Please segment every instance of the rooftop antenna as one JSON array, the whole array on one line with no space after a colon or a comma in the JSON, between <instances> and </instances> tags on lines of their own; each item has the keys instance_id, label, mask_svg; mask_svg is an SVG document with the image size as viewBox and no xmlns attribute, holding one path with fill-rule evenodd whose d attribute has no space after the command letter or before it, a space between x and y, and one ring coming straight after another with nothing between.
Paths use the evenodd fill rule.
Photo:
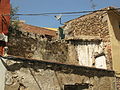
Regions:
<instances>
[{"instance_id":1,"label":"rooftop antenna","mask_svg":"<svg viewBox=\"0 0 120 90\"><path fill-rule=\"evenodd\" d=\"M92 10L93 9L95 9L97 5L94 3L94 0L90 0Z\"/></svg>"},{"instance_id":2,"label":"rooftop antenna","mask_svg":"<svg viewBox=\"0 0 120 90\"><path fill-rule=\"evenodd\" d=\"M58 14L60 15L56 15L54 16L56 20L60 22L61 25L63 25L61 21L62 14Z\"/></svg>"}]
</instances>

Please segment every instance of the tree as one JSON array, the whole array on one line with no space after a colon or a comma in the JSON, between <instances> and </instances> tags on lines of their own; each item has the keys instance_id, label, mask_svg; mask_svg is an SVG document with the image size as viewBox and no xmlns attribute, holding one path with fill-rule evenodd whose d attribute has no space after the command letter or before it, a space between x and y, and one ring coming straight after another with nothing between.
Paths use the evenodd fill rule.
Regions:
<instances>
[{"instance_id":1,"label":"tree","mask_svg":"<svg viewBox=\"0 0 120 90\"><path fill-rule=\"evenodd\" d=\"M11 4L11 11L10 16L10 20L9 33L11 32L15 32L14 31L19 29L20 28L18 24L19 24L19 17L15 15L18 11L18 7L13 8Z\"/></svg>"}]
</instances>

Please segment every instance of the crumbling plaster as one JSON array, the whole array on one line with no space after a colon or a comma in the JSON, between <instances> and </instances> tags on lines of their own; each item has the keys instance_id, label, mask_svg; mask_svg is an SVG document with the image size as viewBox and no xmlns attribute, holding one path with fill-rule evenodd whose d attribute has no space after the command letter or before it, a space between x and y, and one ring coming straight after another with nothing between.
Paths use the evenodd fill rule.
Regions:
<instances>
[{"instance_id":1,"label":"crumbling plaster","mask_svg":"<svg viewBox=\"0 0 120 90\"><path fill-rule=\"evenodd\" d=\"M10 59L5 63L3 64L6 64L7 72L6 75L6 85L5 90L64 90L64 85L68 85L83 84L87 83L89 84L87 88L86 86L86 89L91 90L114 90L115 86L114 81L114 73L113 71L99 70L92 68L76 66L67 65L63 64L55 63L51 63L43 61L29 61L26 59L20 60L19 62L19 58L15 59ZM17 61L14 61L15 60Z\"/></svg>"},{"instance_id":2,"label":"crumbling plaster","mask_svg":"<svg viewBox=\"0 0 120 90\"><path fill-rule=\"evenodd\" d=\"M110 36L108 22L107 12L105 11L100 12L98 11L99 12L95 12L85 15L84 15L75 19L69 21L65 23L65 25L63 27L65 35L65 39L68 40L77 41L75 40L79 41L80 40L81 42L81 39L85 39L85 37L91 37L95 40L99 39L97 38L102 39L103 46L104 52L106 55L107 60L107 64L109 65L108 69L112 69L112 60L111 47ZM89 38L88 39L89 41Z\"/></svg>"},{"instance_id":3,"label":"crumbling plaster","mask_svg":"<svg viewBox=\"0 0 120 90\"><path fill-rule=\"evenodd\" d=\"M46 60L52 62L61 62L59 63L78 65L77 55L75 50L75 46L74 39L73 42L69 41L69 37L71 39L77 38L81 35L95 36L99 36L102 40L105 46L106 55L108 56L110 70L112 68L112 64L111 59L112 61L111 52L111 46L109 32L108 25L108 21L103 17L106 17L106 13L102 13L96 12L91 15L81 17L70 21L66 23L65 27L65 32L66 36L65 40L56 40L52 41L45 37L46 36L38 35L33 33L21 31L15 31L11 33L9 33L9 42L8 44L9 50L8 54L16 56L20 56L26 58L41 60ZM71 70L70 68L66 68L64 65L60 68L58 64L56 65L54 64L53 66L41 63L42 64L25 62L13 61L7 61L6 65L7 70L8 70L6 74L6 90L18 90L16 89L23 90L62 90L64 87L64 85L72 84L72 85L84 83L89 83L93 86L89 87L89 90L114 90L115 85L114 80L114 73L111 74L110 72L104 73L107 71L98 70L94 70L88 67L80 67L76 69Z\"/></svg>"},{"instance_id":4,"label":"crumbling plaster","mask_svg":"<svg viewBox=\"0 0 120 90\"><path fill-rule=\"evenodd\" d=\"M79 43L80 43L80 41L76 42L75 40L75 43L73 39L73 41L57 40L53 40L51 41L49 40L45 37L41 35L39 35L32 33L15 30L17 31L15 31L11 33L10 32L9 38L8 49L9 47L8 54L16 56L21 56L21 57L37 59L53 61L57 62L66 63L72 64L79 65L78 56L76 50L76 44ZM106 57L109 53L109 57L107 57L107 69L111 69L112 67L111 68L111 63L110 59L111 60L110 56L109 49L105 47L104 52L105 50ZM99 39L97 39L93 38L95 39L91 41L87 41L83 39L81 42L89 42L87 43L91 42L91 44L94 40L94 42L98 42ZM104 46L109 45L105 43Z\"/></svg>"}]
</instances>

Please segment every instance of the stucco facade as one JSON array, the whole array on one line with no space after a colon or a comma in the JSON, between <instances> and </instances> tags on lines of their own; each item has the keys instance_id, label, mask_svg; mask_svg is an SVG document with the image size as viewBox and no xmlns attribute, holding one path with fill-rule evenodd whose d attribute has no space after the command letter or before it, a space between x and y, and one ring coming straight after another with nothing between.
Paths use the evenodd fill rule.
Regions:
<instances>
[{"instance_id":1,"label":"stucco facade","mask_svg":"<svg viewBox=\"0 0 120 90\"><path fill-rule=\"evenodd\" d=\"M114 69L116 73L117 74L115 75L120 77L120 73L119 75L120 71L120 65L119 67L120 62L119 58L120 54L120 16L118 11L110 11L108 14L108 23L110 35L111 42L112 48L111 46L112 50L112 57L113 67L113 71Z\"/></svg>"},{"instance_id":2,"label":"stucco facade","mask_svg":"<svg viewBox=\"0 0 120 90\"><path fill-rule=\"evenodd\" d=\"M7 70L6 77L6 81L5 90L79 90L83 89L90 90L115 90L115 84L114 71L106 70L99 69L73 65L57 63L53 62L44 61L31 59L27 59L16 57L8 57L8 61L5 63Z\"/></svg>"}]
</instances>

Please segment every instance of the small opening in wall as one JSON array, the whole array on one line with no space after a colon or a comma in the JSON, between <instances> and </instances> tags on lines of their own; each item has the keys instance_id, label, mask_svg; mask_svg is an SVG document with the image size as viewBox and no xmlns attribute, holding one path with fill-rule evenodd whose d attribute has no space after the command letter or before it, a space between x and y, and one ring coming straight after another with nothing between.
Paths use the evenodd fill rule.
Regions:
<instances>
[{"instance_id":1,"label":"small opening in wall","mask_svg":"<svg viewBox=\"0 0 120 90\"><path fill-rule=\"evenodd\" d=\"M120 28L120 22L118 23L119 25L119 30Z\"/></svg>"},{"instance_id":2,"label":"small opening in wall","mask_svg":"<svg viewBox=\"0 0 120 90\"><path fill-rule=\"evenodd\" d=\"M64 85L64 90L88 90L91 85L92 84L87 83L80 83L82 84L69 85ZM92 85L92 86L93 86L94 85Z\"/></svg>"},{"instance_id":3,"label":"small opening in wall","mask_svg":"<svg viewBox=\"0 0 120 90\"><path fill-rule=\"evenodd\" d=\"M120 28L120 23L119 25L119 30Z\"/></svg>"}]
</instances>

